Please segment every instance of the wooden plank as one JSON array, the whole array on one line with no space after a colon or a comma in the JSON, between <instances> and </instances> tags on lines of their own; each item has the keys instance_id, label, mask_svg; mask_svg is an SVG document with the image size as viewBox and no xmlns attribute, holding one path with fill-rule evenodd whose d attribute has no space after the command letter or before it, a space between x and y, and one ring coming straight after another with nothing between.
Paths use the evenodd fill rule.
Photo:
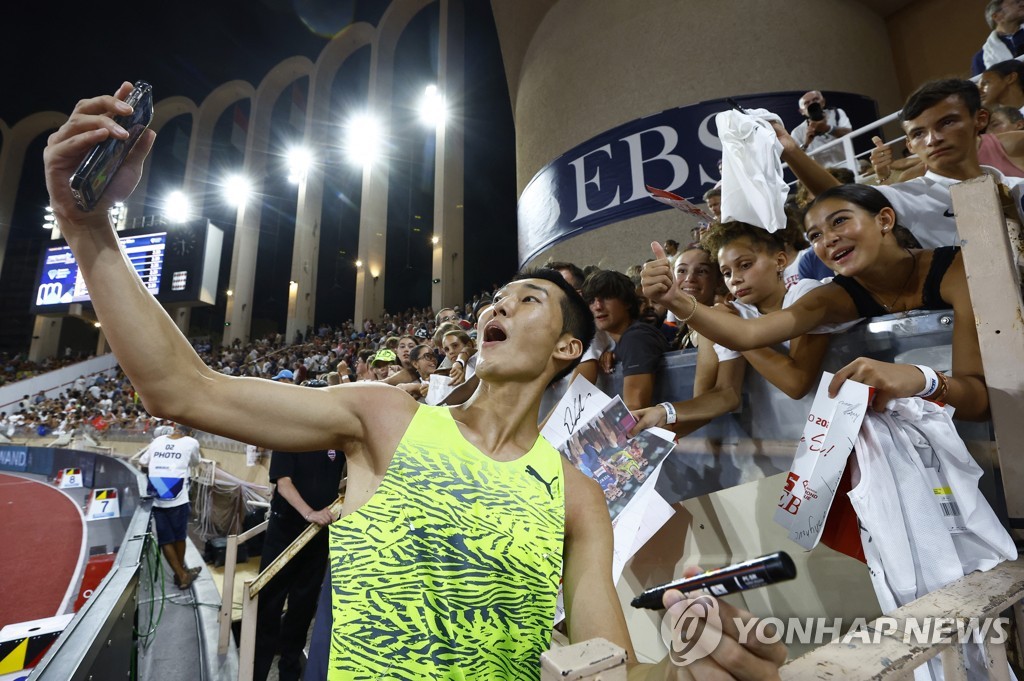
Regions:
<instances>
[{"instance_id":1,"label":"wooden plank","mask_svg":"<svg viewBox=\"0 0 1024 681\"><path fill-rule=\"evenodd\" d=\"M980 344L999 456L1002 480L1011 527L1024 528L1024 496L1019 491L1024 488L1024 458L1021 454L1021 444L1024 440L1024 419L1019 418L1024 411L1024 304L1021 299L1016 253L1012 252L1006 224L1002 213L994 179L986 176L956 184L950 188Z\"/></svg>"},{"instance_id":2,"label":"wooden plank","mask_svg":"<svg viewBox=\"0 0 1024 681\"><path fill-rule=\"evenodd\" d=\"M870 642L853 637L849 640L838 639L786 664L780 671L782 679L797 681L838 677L850 679L902 678L911 674L914 669L940 653L954 666L946 671L947 679L956 679L962 660L957 661L958 652L945 652L961 647L919 640L912 634L908 638L907 618L945 618L965 622L973 618L997 617L1008 607L1019 602L1024 592L1024 559L1011 562L1005 562L986 572L976 572L910 603L869 624L872 634ZM990 655L996 656L999 651L991 651ZM1001 653L1005 660L1005 647Z\"/></svg>"},{"instance_id":3,"label":"wooden plank","mask_svg":"<svg viewBox=\"0 0 1024 681\"><path fill-rule=\"evenodd\" d=\"M254 670L254 659L258 604L258 595L250 596L252 581L248 579L244 584L243 595L241 632L239 647L239 668L238 681L252 681Z\"/></svg>"},{"instance_id":4,"label":"wooden plank","mask_svg":"<svg viewBox=\"0 0 1024 681\"><path fill-rule=\"evenodd\" d=\"M944 648L941 654L941 658L943 670L943 676L945 681L967 681L967 676L962 646L957 645L953 645Z\"/></svg>"},{"instance_id":5,"label":"wooden plank","mask_svg":"<svg viewBox=\"0 0 1024 681\"><path fill-rule=\"evenodd\" d=\"M975 617L997 616L1019 599L1024 592L1024 559L1004 562L985 572L974 572L938 590L932 592L892 612L888 616L900 621L909 618L944 617L965 620ZM905 631L901 626L896 630L901 637Z\"/></svg>"},{"instance_id":6,"label":"wooden plank","mask_svg":"<svg viewBox=\"0 0 1024 681\"><path fill-rule=\"evenodd\" d=\"M223 584L221 594L221 606L219 616L219 623L218 654L223 655L227 653L230 641L232 618L233 597L235 570L237 559L237 550L238 540L236 535L230 535L227 540L225 552L225 560Z\"/></svg>"},{"instance_id":7,"label":"wooden plank","mask_svg":"<svg viewBox=\"0 0 1024 681\"><path fill-rule=\"evenodd\" d=\"M310 523L296 539L263 570L248 588L250 589L250 595L254 597L322 528L314 523ZM340 515L344 500L344 495L340 495L329 508L330 512L335 515Z\"/></svg>"},{"instance_id":8,"label":"wooden plank","mask_svg":"<svg viewBox=\"0 0 1024 681\"><path fill-rule=\"evenodd\" d=\"M1006 647L1006 643L995 643L990 639L985 642L985 647L989 669L989 677L990 681L1011 681L1009 670Z\"/></svg>"},{"instance_id":9,"label":"wooden plank","mask_svg":"<svg viewBox=\"0 0 1024 681\"><path fill-rule=\"evenodd\" d=\"M941 652L938 647L909 645L892 636L884 635L876 637L872 635L872 641L865 641L853 638L846 643L840 638L809 653L789 662L780 669L780 678L786 681L817 681L821 679L881 679L912 678L913 670Z\"/></svg>"},{"instance_id":10,"label":"wooden plank","mask_svg":"<svg viewBox=\"0 0 1024 681\"><path fill-rule=\"evenodd\" d=\"M243 543L263 532L267 529L270 520L266 520L261 523L238 535L237 536L237 542Z\"/></svg>"}]
</instances>

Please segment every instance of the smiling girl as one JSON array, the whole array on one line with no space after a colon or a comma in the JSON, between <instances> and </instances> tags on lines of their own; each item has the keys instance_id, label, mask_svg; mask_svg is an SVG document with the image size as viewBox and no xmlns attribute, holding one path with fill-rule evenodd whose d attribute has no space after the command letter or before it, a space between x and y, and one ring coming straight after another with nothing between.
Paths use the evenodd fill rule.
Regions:
<instances>
[{"instance_id":1,"label":"smiling girl","mask_svg":"<svg viewBox=\"0 0 1024 681\"><path fill-rule=\"evenodd\" d=\"M714 312L672 286L669 264L658 244L653 245L657 259L644 266L643 283L645 294L661 301L703 335L741 352L805 334L823 325L913 310L953 309L956 319L966 323L953 324L953 376L946 376L927 367L889 363L860 357L837 372L829 388L832 396L848 378L876 387L874 407L883 411L890 398L919 396L953 405L960 419L983 420L988 416L988 402L975 325L960 249L951 247L928 250L910 249L900 246L893 235L898 218L889 201L876 189L861 185L842 185L824 191L809 205L805 220L806 235L819 258L838 274L832 282L811 291L793 305L755 319L744 320Z\"/></svg>"},{"instance_id":2,"label":"smiling girl","mask_svg":"<svg viewBox=\"0 0 1024 681\"><path fill-rule=\"evenodd\" d=\"M638 422L632 434L653 426L667 427L679 435L689 434L716 417L740 407L744 373L749 364L775 388L769 390L785 400L803 398L817 380L829 340L827 335L808 333L774 347L737 352L718 344L704 343L699 345L693 399L660 405L635 412ZM798 228L792 223L784 230L773 234L755 226L739 222L713 223L701 243L714 257L723 279L735 301L717 315L756 318L791 305L806 293L823 285L816 280L803 280L787 291L782 275L789 261L786 250L790 232ZM696 295L680 286L677 271L676 288L682 295L698 300ZM759 394L757 401L773 400L774 394ZM690 316L687 310L680 318L685 322Z\"/></svg>"}]
</instances>

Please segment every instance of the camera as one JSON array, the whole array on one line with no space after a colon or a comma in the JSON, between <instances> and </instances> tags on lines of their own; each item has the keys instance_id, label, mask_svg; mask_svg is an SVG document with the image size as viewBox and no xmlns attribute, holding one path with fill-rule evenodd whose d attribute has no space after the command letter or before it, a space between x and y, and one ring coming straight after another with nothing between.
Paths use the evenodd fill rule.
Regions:
<instances>
[{"instance_id":1,"label":"camera","mask_svg":"<svg viewBox=\"0 0 1024 681\"><path fill-rule=\"evenodd\" d=\"M810 120L816 122L824 120L825 116L822 106L819 102L813 102L806 107L807 111L807 115Z\"/></svg>"},{"instance_id":2,"label":"camera","mask_svg":"<svg viewBox=\"0 0 1024 681\"><path fill-rule=\"evenodd\" d=\"M130 115L115 117L113 121L129 132L129 137L125 139L110 137L97 145L90 151L69 180L71 192L79 208L85 211L91 211L99 201L110 182L135 144L152 121L154 112L151 86L147 82L140 81L135 83L125 102L134 108Z\"/></svg>"}]
</instances>

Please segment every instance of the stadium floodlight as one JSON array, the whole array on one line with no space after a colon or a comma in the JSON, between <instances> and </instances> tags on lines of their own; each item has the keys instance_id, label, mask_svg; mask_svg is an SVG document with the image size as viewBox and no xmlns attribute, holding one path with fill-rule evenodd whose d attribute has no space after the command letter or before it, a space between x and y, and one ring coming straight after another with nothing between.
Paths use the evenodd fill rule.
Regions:
<instances>
[{"instance_id":1,"label":"stadium floodlight","mask_svg":"<svg viewBox=\"0 0 1024 681\"><path fill-rule=\"evenodd\" d=\"M312 165L313 159L312 154L308 148L302 147L294 147L287 153L287 161L289 173L288 177L288 181L294 184L298 184L303 181Z\"/></svg>"},{"instance_id":2,"label":"stadium floodlight","mask_svg":"<svg viewBox=\"0 0 1024 681\"><path fill-rule=\"evenodd\" d=\"M428 126L436 129L443 126L447 116L445 101L443 97L436 86L432 84L427 86L421 100L419 109L421 120Z\"/></svg>"},{"instance_id":3,"label":"stadium floodlight","mask_svg":"<svg viewBox=\"0 0 1024 681\"><path fill-rule=\"evenodd\" d=\"M383 130L379 120L369 114L360 114L353 117L345 126L345 138L343 146L347 158L354 165L365 167L372 165L380 156L383 137Z\"/></svg>"},{"instance_id":4,"label":"stadium floodlight","mask_svg":"<svg viewBox=\"0 0 1024 681\"><path fill-rule=\"evenodd\" d=\"M191 209L190 203L186 195L180 190L170 192L164 202L164 216L170 223L179 223L187 221L190 217Z\"/></svg>"},{"instance_id":5,"label":"stadium floodlight","mask_svg":"<svg viewBox=\"0 0 1024 681\"><path fill-rule=\"evenodd\" d=\"M51 206L47 205L45 208L44 217L44 221L41 226L44 229L50 230L56 227L56 219Z\"/></svg>"},{"instance_id":6,"label":"stadium floodlight","mask_svg":"<svg viewBox=\"0 0 1024 681\"><path fill-rule=\"evenodd\" d=\"M355 266L358 268L360 268L363 266L363 262L361 260L357 259L355 262Z\"/></svg>"},{"instance_id":7,"label":"stadium floodlight","mask_svg":"<svg viewBox=\"0 0 1024 681\"><path fill-rule=\"evenodd\" d=\"M246 177L240 174L234 174L226 178L223 185L224 193L224 197L228 204L238 207L243 206L248 200L252 191L252 184Z\"/></svg>"},{"instance_id":8,"label":"stadium floodlight","mask_svg":"<svg viewBox=\"0 0 1024 681\"><path fill-rule=\"evenodd\" d=\"M440 241L440 240L439 236L435 235L431 237L431 243L435 245L437 245Z\"/></svg>"}]
</instances>

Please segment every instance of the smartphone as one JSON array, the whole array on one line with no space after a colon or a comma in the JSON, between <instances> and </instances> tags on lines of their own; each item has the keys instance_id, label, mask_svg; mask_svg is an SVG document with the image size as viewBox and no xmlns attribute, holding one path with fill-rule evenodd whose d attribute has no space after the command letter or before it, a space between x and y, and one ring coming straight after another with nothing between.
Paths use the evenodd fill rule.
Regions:
<instances>
[{"instance_id":1,"label":"smartphone","mask_svg":"<svg viewBox=\"0 0 1024 681\"><path fill-rule=\"evenodd\" d=\"M129 137L125 139L110 137L96 145L86 156L70 179L70 189L78 207L84 211L90 211L96 206L110 182L135 144L152 121L154 112L151 86L147 82L137 81L125 101L134 108L130 115L114 117L114 121L129 132Z\"/></svg>"},{"instance_id":2,"label":"smartphone","mask_svg":"<svg viewBox=\"0 0 1024 681\"><path fill-rule=\"evenodd\" d=\"M632 601L631 605L636 608L655 609L662 609L662 595L669 590L678 590L684 593L698 593L703 595L720 596L735 593L794 579L797 573L796 567L789 555L784 552L778 552L758 558L707 572L688 578L681 579L646 590Z\"/></svg>"}]
</instances>

